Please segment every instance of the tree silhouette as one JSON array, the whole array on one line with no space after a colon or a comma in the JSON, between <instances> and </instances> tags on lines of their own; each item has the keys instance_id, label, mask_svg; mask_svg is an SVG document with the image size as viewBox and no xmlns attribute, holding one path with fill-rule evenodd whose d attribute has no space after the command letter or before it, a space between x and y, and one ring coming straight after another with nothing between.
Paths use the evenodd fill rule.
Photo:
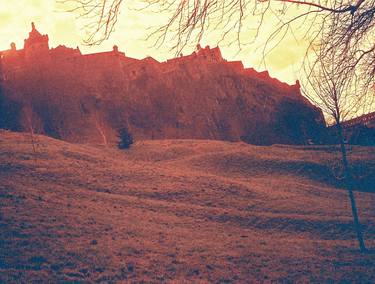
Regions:
<instances>
[{"instance_id":1,"label":"tree silhouette","mask_svg":"<svg viewBox=\"0 0 375 284\"><path fill-rule=\"evenodd\" d=\"M329 116L334 120L337 132L337 142L340 146L341 154L341 163L344 174L344 181L349 195L354 223L359 245L360 251L366 251L365 243L363 239L361 226L358 215L356 203L353 191L354 187L354 181L352 172L348 158L342 124L346 117L358 112L358 110L369 103L368 96L368 88L363 88L360 76L361 72L352 67L357 58L348 58L344 61L342 60L340 49L331 49L328 44L325 49L321 49L315 53L316 59L310 64L306 65L307 76L306 82L303 84L305 95L317 105Z\"/></svg>"},{"instance_id":2,"label":"tree silhouette","mask_svg":"<svg viewBox=\"0 0 375 284\"><path fill-rule=\"evenodd\" d=\"M127 127L123 127L119 129L118 134L119 141L118 144L118 148L121 149L129 149L130 147L133 143L133 137L131 133L129 131Z\"/></svg>"}]
</instances>

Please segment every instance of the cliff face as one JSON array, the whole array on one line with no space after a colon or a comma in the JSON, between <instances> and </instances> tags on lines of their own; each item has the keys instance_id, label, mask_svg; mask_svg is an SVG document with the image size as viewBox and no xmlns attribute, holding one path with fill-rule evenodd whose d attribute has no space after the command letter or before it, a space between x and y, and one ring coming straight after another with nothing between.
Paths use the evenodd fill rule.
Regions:
<instances>
[{"instance_id":1,"label":"cliff face","mask_svg":"<svg viewBox=\"0 0 375 284\"><path fill-rule=\"evenodd\" d=\"M324 126L324 120L320 110L314 107L300 95L299 85L290 86L269 77L267 73L259 73L251 69L244 69L241 62L228 62L222 58L219 49L200 48L191 55L160 63L151 58L138 60L127 57L116 48L111 52L89 55L82 55L76 50L59 47L42 56L29 60L23 60L22 51L9 51L3 58L3 117L2 122L3 126L17 130L28 129L31 125L36 131L74 142L97 141L116 141L116 129L125 126L139 139L189 138L226 140L237 141L241 139L256 144L288 143L295 144L305 143L309 139L317 139Z\"/></svg>"}]
</instances>

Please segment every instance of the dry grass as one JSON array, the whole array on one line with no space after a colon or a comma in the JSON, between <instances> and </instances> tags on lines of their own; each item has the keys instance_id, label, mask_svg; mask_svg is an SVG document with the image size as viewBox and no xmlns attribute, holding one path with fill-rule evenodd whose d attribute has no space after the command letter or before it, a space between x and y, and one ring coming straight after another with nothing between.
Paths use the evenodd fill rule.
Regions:
<instances>
[{"instance_id":1,"label":"dry grass","mask_svg":"<svg viewBox=\"0 0 375 284\"><path fill-rule=\"evenodd\" d=\"M375 282L375 254L360 254L356 249L356 240L352 229L350 209L345 191L334 181L332 169L338 154L336 147L288 147L284 146L258 147L244 144L213 141L173 140L137 142L129 152L86 145L74 145L42 136L38 137L37 154L33 152L27 135L1 131L0 136L0 282L59 282L63 281L94 282L217 282L328 282L332 281ZM371 180L374 170L375 148L359 147L350 152L357 174L361 174L362 190L373 191ZM368 247L375 248L375 193L356 192Z\"/></svg>"}]
</instances>

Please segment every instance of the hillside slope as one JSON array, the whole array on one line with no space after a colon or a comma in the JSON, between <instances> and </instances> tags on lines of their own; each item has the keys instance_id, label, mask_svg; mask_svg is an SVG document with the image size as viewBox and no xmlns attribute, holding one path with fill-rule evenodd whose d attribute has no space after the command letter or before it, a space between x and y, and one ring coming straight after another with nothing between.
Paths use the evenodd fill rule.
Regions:
<instances>
[{"instance_id":1,"label":"hillside slope","mask_svg":"<svg viewBox=\"0 0 375 284\"><path fill-rule=\"evenodd\" d=\"M310 281L321 282L342 281L370 283L375 281L375 254L361 255L356 249L355 235L352 230L350 209L346 192L331 185L328 171L338 153L334 147L290 147L282 146L260 147L228 142L186 140L140 141L129 151L85 145L75 145L39 135L35 154L27 134L0 131L0 282L75 281L115 282L128 280L137 282L189 281L213 282ZM368 248L375 248L375 194L367 192L356 192ZM365 173L373 175L375 154L374 148L355 147L349 158ZM364 189L372 191L368 182Z\"/></svg>"}]
</instances>

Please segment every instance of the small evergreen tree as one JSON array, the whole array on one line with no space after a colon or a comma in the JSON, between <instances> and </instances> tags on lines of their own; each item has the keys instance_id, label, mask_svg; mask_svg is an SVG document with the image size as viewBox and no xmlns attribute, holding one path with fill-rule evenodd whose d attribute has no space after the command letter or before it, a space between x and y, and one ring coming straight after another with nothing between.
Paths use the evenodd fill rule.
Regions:
<instances>
[{"instance_id":1,"label":"small evergreen tree","mask_svg":"<svg viewBox=\"0 0 375 284\"><path fill-rule=\"evenodd\" d=\"M133 138L131 134L126 127L122 127L124 128L119 129L118 134L119 139L118 146L119 149L129 149L131 144L133 144Z\"/></svg>"}]
</instances>

